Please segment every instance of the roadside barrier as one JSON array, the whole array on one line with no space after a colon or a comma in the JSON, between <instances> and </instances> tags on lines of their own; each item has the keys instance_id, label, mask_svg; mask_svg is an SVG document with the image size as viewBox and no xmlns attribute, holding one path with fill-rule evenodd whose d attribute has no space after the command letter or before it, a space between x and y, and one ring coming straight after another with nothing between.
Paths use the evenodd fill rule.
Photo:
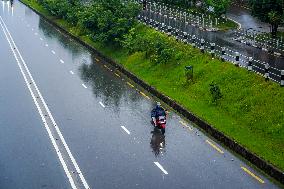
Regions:
<instances>
[{"instance_id":1,"label":"roadside barrier","mask_svg":"<svg viewBox=\"0 0 284 189\"><path fill-rule=\"evenodd\" d=\"M210 53L213 58L215 55L215 43L210 43L210 51L211 49Z\"/></svg>"},{"instance_id":2,"label":"roadside barrier","mask_svg":"<svg viewBox=\"0 0 284 189\"><path fill-rule=\"evenodd\" d=\"M188 36L187 32L183 32L183 39L184 43L187 43Z\"/></svg>"},{"instance_id":3,"label":"roadside barrier","mask_svg":"<svg viewBox=\"0 0 284 189\"><path fill-rule=\"evenodd\" d=\"M267 62L265 65L265 72L264 76L266 81L270 80L269 79L269 70L270 66Z\"/></svg>"},{"instance_id":4,"label":"roadside barrier","mask_svg":"<svg viewBox=\"0 0 284 189\"><path fill-rule=\"evenodd\" d=\"M196 47L196 36L194 34L192 37L192 46L195 47Z\"/></svg>"},{"instance_id":5,"label":"roadside barrier","mask_svg":"<svg viewBox=\"0 0 284 189\"><path fill-rule=\"evenodd\" d=\"M204 44L205 46L205 41L202 37L201 42L201 47L200 48L202 53L204 53L205 49Z\"/></svg>"},{"instance_id":6,"label":"roadside barrier","mask_svg":"<svg viewBox=\"0 0 284 189\"><path fill-rule=\"evenodd\" d=\"M280 86L283 87L284 87L284 70L281 70L281 79Z\"/></svg>"},{"instance_id":7,"label":"roadside barrier","mask_svg":"<svg viewBox=\"0 0 284 189\"><path fill-rule=\"evenodd\" d=\"M227 48L223 47L221 49L221 60L224 61L225 61L225 53L226 49Z\"/></svg>"},{"instance_id":8,"label":"roadside barrier","mask_svg":"<svg viewBox=\"0 0 284 189\"><path fill-rule=\"evenodd\" d=\"M247 71L252 71L252 64L253 58L251 57L249 57L247 69L249 70Z\"/></svg>"},{"instance_id":9,"label":"roadside barrier","mask_svg":"<svg viewBox=\"0 0 284 189\"><path fill-rule=\"evenodd\" d=\"M235 66L239 66L240 56L239 52L236 52L235 55L235 62L236 60Z\"/></svg>"}]
</instances>

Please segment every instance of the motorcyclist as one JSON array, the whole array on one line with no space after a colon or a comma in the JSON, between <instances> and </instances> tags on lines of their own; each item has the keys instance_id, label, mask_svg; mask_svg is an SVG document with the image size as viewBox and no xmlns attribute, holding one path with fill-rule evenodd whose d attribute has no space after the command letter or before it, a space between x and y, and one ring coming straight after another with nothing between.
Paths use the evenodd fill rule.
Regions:
<instances>
[{"instance_id":1,"label":"motorcyclist","mask_svg":"<svg viewBox=\"0 0 284 189\"><path fill-rule=\"evenodd\" d=\"M157 120L159 117L160 116L166 116L166 114L165 110L161 107L161 103L159 102L157 102L156 106L151 112L151 117L153 122L156 127L157 125Z\"/></svg>"}]
</instances>

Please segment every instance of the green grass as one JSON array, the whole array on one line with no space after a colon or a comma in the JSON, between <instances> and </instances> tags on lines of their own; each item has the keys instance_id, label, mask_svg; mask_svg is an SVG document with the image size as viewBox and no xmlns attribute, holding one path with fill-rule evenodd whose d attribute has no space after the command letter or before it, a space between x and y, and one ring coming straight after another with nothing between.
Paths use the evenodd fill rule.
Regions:
<instances>
[{"instance_id":1,"label":"green grass","mask_svg":"<svg viewBox=\"0 0 284 189\"><path fill-rule=\"evenodd\" d=\"M284 88L273 82L265 82L263 77L256 74L247 72L245 69L237 68L230 63L224 63L217 59L212 60L210 56L202 54L198 50L184 44L174 42L174 38L169 38L176 48L184 53L183 59L166 64L155 64L146 59L144 53L141 52L128 55L125 50L103 45L93 41L87 36L83 35L79 37L119 63L145 81L178 102L189 110L215 127L240 144L282 170L284 169ZM218 84L224 97L216 104L212 103L208 85L213 81ZM194 68L194 80L190 82L186 82L184 71L185 65L192 65ZM75 29L63 20L55 20L56 22L71 32ZM150 28L140 25L138 31L146 36L148 32L154 32ZM44 10L33 1L23 0L41 12L47 14Z\"/></svg>"},{"instance_id":2,"label":"green grass","mask_svg":"<svg viewBox=\"0 0 284 189\"><path fill-rule=\"evenodd\" d=\"M225 19L221 19L218 25L218 29L223 30L221 31L226 31L232 29L236 29L238 28L238 24L235 22L231 20L227 19L227 22Z\"/></svg>"}]
</instances>

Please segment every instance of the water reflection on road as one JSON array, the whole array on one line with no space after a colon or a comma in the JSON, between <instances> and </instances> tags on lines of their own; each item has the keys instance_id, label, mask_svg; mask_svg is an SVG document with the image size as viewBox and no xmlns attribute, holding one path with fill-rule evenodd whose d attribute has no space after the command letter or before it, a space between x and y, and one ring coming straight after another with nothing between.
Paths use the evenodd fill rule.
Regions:
<instances>
[{"instance_id":1,"label":"water reflection on road","mask_svg":"<svg viewBox=\"0 0 284 189\"><path fill-rule=\"evenodd\" d=\"M152 149L152 151L156 157L157 157L162 154L166 152L165 148L166 146L165 139L165 135L163 135L159 129L155 128L154 128L152 132L151 130L152 135L150 143L150 145Z\"/></svg>"}]
</instances>

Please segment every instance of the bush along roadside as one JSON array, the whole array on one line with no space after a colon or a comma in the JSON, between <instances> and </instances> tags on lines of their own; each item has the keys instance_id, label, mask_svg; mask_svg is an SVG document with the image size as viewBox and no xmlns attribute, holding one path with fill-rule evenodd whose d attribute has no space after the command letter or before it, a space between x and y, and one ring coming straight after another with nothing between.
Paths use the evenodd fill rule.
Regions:
<instances>
[{"instance_id":1,"label":"bush along roadside","mask_svg":"<svg viewBox=\"0 0 284 189\"><path fill-rule=\"evenodd\" d=\"M43 0L39 1L31 0L22 0L45 16L51 21L82 41L88 46L97 49L105 55L124 67L116 65L121 71L172 106L182 114L189 118L215 137L254 163L284 184L283 173L274 167L266 163L267 162L277 166L280 170L284 170L284 100L284 88L280 88L275 82L265 82L261 76L249 73L243 69L238 69L230 63L225 63L217 59L212 60L210 56L202 53L190 46L178 42L173 38L169 37L139 23L135 19L140 7L136 3L125 4L116 0L105 0L111 2L105 4L98 0L92 1L97 5L83 4L76 5L76 1ZM189 65L193 66L193 80L186 80L184 68ZM57 8L62 6L57 6L56 3L66 3L69 8L62 15ZM107 13L96 14L97 9L106 11ZM202 119L200 119L185 110L189 110ZM135 74L135 76L123 69L123 67ZM258 158L255 154L267 161L265 162ZM53 6L47 5L49 3L55 3ZM204 122L209 123L215 127L210 126ZM98 31L91 28L100 28ZM110 18L110 23L106 22ZM138 79L142 78L145 82Z\"/></svg>"}]
</instances>

